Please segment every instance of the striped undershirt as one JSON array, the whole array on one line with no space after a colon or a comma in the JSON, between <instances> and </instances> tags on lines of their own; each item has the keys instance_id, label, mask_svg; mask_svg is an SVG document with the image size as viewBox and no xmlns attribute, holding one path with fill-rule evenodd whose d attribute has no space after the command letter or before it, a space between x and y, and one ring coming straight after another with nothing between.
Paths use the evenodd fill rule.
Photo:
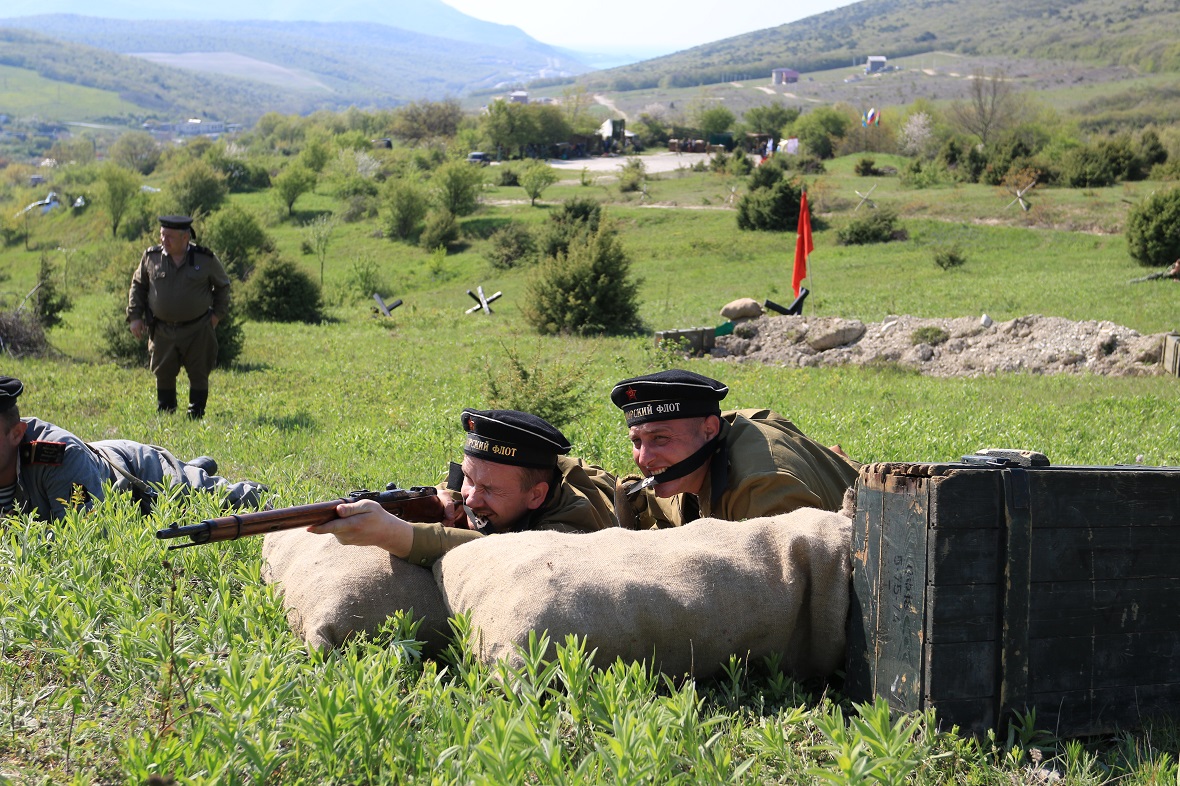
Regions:
<instances>
[{"instance_id":1,"label":"striped undershirt","mask_svg":"<svg viewBox=\"0 0 1180 786\"><path fill-rule=\"evenodd\" d=\"M9 511L12 506L18 486L17 482L10 485L0 487L0 514Z\"/></svg>"}]
</instances>

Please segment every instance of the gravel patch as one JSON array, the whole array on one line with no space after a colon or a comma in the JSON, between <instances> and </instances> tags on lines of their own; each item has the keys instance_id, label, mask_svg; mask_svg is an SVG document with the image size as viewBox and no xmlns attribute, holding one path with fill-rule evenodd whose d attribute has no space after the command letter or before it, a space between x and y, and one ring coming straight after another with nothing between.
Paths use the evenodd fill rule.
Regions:
<instances>
[{"instance_id":1,"label":"gravel patch","mask_svg":"<svg viewBox=\"0 0 1180 786\"><path fill-rule=\"evenodd\" d=\"M1120 376L1143 376L1163 373L1161 362L1165 334L1140 335L1137 331L1108 321L1073 321L1063 318L1032 315L997 323L982 317L922 318L902 315L871 323L834 317L766 316L739 322L733 335L718 337L711 355L727 362L755 362L780 366L819 367L849 365L894 364L938 377L995 375L1006 371L1039 374L1074 374L1087 373Z\"/></svg>"}]
</instances>

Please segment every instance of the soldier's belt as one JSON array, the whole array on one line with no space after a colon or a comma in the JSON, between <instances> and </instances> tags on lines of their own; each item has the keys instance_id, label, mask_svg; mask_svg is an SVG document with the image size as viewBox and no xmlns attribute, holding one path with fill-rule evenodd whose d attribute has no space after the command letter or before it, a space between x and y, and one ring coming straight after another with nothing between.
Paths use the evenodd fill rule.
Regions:
<instances>
[{"instance_id":1,"label":"soldier's belt","mask_svg":"<svg viewBox=\"0 0 1180 786\"><path fill-rule=\"evenodd\" d=\"M208 317L212 310L211 309L197 317L186 321L173 322L157 318L154 322L170 327L182 327L194 324Z\"/></svg>"}]
</instances>

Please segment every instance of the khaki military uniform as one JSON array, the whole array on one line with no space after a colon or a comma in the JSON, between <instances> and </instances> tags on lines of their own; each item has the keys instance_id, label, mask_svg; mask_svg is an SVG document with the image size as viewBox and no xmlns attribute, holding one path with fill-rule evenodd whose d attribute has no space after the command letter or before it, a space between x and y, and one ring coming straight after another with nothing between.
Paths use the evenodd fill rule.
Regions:
<instances>
[{"instance_id":1,"label":"khaki military uniform","mask_svg":"<svg viewBox=\"0 0 1180 786\"><path fill-rule=\"evenodd\" d=\"M561 476L560 481L552 485L544 503L510 529L511 531L548 530L570 533L585 533L616 526L613 503L615 477L598 467L568 456L558 456L557 469ZM428 566L457 546L485 535L474 530L449 527L435 523L413 523L413 545L405 560L413 564Z\"/></svg>"},{"instance_id":2,"label":"khaki military uniform","mask_svg":"<svg viewBox=\"0 0 1180 786\"><path fill-rule=\"evenodd\" d=\"M645 490L647 510L639 512L639 526L649 528L680 526L701 517L736 521L785 513L805 507L836 511L841 509L844 492L856 482L860 464L843 458L803 434L788 420L770 410L748 409L721 413L721 439L725 446L710 463L699 494L679 494L666 499L658 499L650 489Z\"/></svg>"},{"instance_id":3,"label":"khaki military uniform","mask_svg":"<svg viewBox=\"0 0 1180 786\"><path fill-rule=\"evenodd\" d=\"M151 246L144 254L132 279L127 310L128 321L143 319L148 323L150 366L159 387L173 389L181 367L185 368L192 390L208 390L208 376L216 363L218 347L214 328L209 317L215 314L221 321L227 317L230 304L230 281L221 263L209 249L190 243L183 262L178 266L165 254L162 245Z\"/></svg>"},{"instance_id":4,"label":"khaki military uniform","mask_svg":"<svg viewBox=\"0 0 1180 786\"><path fill-rule=\"evenodd\" d=\"M201 468L182 462L164 448L126 440L106 440L87 444L73 434L53 424L34 418L24 418L27 428L18 453L17 489L13 507L19 513L35 513L51 521L62 518L67 511L76 507L86 510L105 497L104 484L110 483L116 490L129 491L148 508L150 500L143 499L143 489L160 492L169 485L181 487L185 491L198 490L213 493L225 492L229 506L257 508L267 487L250 481L231 483L224 478L208 474ZM51 463L29 461L24 455L31 442L59 443Z\"/></svg>"}]
</instances>

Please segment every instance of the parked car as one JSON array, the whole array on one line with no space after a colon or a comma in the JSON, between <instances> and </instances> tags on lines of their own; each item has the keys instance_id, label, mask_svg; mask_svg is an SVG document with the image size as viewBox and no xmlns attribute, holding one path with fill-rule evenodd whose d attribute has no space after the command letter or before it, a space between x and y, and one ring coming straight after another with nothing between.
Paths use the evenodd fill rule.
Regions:
<instances>
[{"instance_id":1,"label":"parked car","mask_svg":"<svg viewBox=\"0 0 1180 786\"><path fill-rule=\"evenodd\" d=\"M483 152L474 151L469 153L466 160L470 163L474 163L483 166L488 166L491 162L491 158L488 154Z\"/></svg>"}]
</instances>

